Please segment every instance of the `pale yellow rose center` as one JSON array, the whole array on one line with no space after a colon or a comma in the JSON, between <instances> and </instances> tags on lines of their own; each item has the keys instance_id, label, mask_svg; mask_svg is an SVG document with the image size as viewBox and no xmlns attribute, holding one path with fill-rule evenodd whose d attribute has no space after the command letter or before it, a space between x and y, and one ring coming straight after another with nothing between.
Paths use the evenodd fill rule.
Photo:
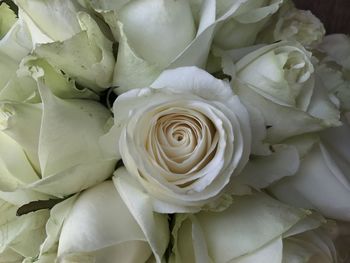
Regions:
<instances>
[{"instance_id":1,"label":"pale yellow rose center","mask_svg":"<svg viewBox=\"0 0 350 263\"><path fill-rule=\"evenodd\" d=\"M218 143L218 133L212 121L200 112L193 109L172 108L157 114L153 117L150 131L149 131L146 148L155 163L167 172L171 174L190 174L198 171L211 161L215 154Z\"/></svg>"}]
</instances>

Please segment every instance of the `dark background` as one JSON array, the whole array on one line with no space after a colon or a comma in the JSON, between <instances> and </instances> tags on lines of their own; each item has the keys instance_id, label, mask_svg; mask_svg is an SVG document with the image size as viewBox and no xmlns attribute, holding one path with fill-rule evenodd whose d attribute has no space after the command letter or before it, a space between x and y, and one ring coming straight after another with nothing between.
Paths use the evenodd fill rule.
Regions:
<instances>
[{"instance_id":1,"label":"dark background","mask_svg":"<svg viewBox=\"0 0 350 263\"><path fill-rule=\"evenodd\" d=\"M294 0L296 6L300 9L310 10L324 23L327 33L327 34L334 33L343 33L350 34L350 0Z\"/></svg>"}]
</instances>

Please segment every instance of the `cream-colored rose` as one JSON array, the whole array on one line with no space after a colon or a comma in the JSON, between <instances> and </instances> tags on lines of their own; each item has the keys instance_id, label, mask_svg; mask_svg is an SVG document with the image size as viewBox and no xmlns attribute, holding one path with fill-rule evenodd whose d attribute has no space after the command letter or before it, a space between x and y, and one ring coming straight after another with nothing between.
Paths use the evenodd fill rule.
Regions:
<instances>
[{"instance_id":1,"label":"cream-colored rose","mask_svg":"<svg viewBox=\"0 0 350 263\"><path fill-rule=\"evenodd\" d=\"M104 180L112 174L115 162L105 160L99 147L98 140L105 132L105 126L110 116L109 111L103 106L95 101L83 100L62 100L52 94L50 90L39 81L42 103L36 104L23 103L10 101L0 101L0 141L2 146L0 150L0 169L1 173L0 186L0 191L13 191L30 188L37 191L61 197L80 191Z\"/></svg>"},{"instance_id":2,"label":"cream-colored rose","mask_svg":"<svg viewBox=\"0 0 350 263\"><path fill-rule=\"evenodd\" d=\"M260 9L255 7L254 1L249 1L243 0L222 2L216 1L158 0L113 1L109 0L95 1L87 0L82 1L86 7L99 13L109 25L115 39L119 43L117 60L114 75L113 84L120 87L116 91L120 94L134 88L148 86L166 69L187 66L205 67L213 39L215 34L224 21L227 21L239 11L242 18L247 14L242 11L254 9L249 15L254 21L257 12L261 15ZM265 17L272 11L261 8ZM271 4L275 10L278 4ZM280 2L280 0L263 2ZM258 6L265 7L265 3Z\"/></svg>"},{"instance_id":3,"label":"cream-colored rose","mask_svg":"<svg viewBox=\"0 0 350 263\"><path fill-rule=\"evenodd\" d=\"M99 262L103 263L126 262L135 263L154 262L161 263L168 245L169 239L169 229L167 216L154 213L147 197L141 192L134 193L135 202L124 202L115 187L112 181L106 181L93 187L58 204L51 210L50 217L46 226L47 237L40 247L40 252L37 262L44 263L60 262L65 263L86 263Z\"/></svg>"},{"instance_id":4,"label":"cream-colored rose","mask_svg":"<svg viewBox=\"0 0 350 263\"><path fill-rule=\"evenodd\" d=\"M342 34L335 34L326 36L318 48L319 53L315 52L315 53L320 61L316 69L317 74L320 80L326 89L339 100L341 110L348 111L350 110L350 37Z\"/></svg>"},{"instance_id":5,"label":"cream-colored rose","mask_svg":"<svg viewBox=\"0 0 350 263\"><path fill-rule=\"evenodd\" d=\"M120 179L120 190L125 189L122 184L129 184L132 179L137 181L154 199L154 210L163 212L197 211L204 205L221 194L230 181L231 177L237 175L245 165L248 160L251 146L251 133L248 113L237 97L232 92L228 83L214 78L206 72L194 67L167 70L148 88L132 90L118 97L114 104L114 126L102 141L104 149L109 148L116 158L121 157L130 175L115 173Z\"/></svg>"},{"instance_id":6,"label":"cream-colored rose","mask_svg":"<svg viewBox=\"0 0 350 263\"><path fill-rule=\"evenodd\" d=\"M269 21L274 13L278 11L284 0L245 0L237 11L218 27L214 37L213 43L220 48L227 50L228 49L240 48L252 45L255 43L258 34ZM216 2L217 8L216 12L220 15L225 12L226 9L236 1L230 0L221 0Z\"/></svg>"},{"instance_id":7,"label":"cream-colored rose","mask_svg":"<svg viewBox=\"0 0 350 263\"><path fill-rule=\"evenodd\" d=\"M49 212L44 210L34 212L20 216L16 216L17 209L34 198L40 199L44 199L49 197L33 192L27 192L19 191L15 193L7 193L0 191L0 263L9 263L22 262L26 258L35 258L39 253L40 246L45 238L45 224L49 217Z\"/></svg>"},{"instance_id":8,"label":"cream-colored rose","mask_svg":"<svg viewBox=\"0 0 350 263\"><path fill-rule=\"evenodd\" d=\"M267 139L271 142L280 142L289 137L309 132L321 130L331 126L335 126L340 125L339 116L339 111L329 98L326 90L315 81L314 67L311 60L311 53L307 51L299 44L295 42L282 42L277 43L259 48L254 51L247 54L234 63L231 68L225 67L225 71L235 77L234 81L242 84L234 86L237 93L245 104L257 109L264 117L267 128ZM223 57L223 61L229 65L233 53L227 52Z\"/></svg>"},{"instance_id":9,"label":"cream-colored rose","mask_svg":"<svg viewBox=\"0 0 350 263\"><path fill-rule=\"evenodd\" d=\"M321 21L309 11L304 10L300 10L291 6L292 7L286 8L281 8L275 20L271 21L271 24L267 25L266 29L260 32L259 38L259 42L262 41L266 43L272 43L276 41L284 40L293 41L297 41L306 47L313 47L321 42L325 34L325 29Z\"/></svg>"},{"instance_id":10,"label":"cream-colored rose","mask_svg":"<svg viewBox=\"0 0 350 263\"><path fill-rule=\"evenodd\" d=\"M304 229L310 228L309 223L302 222L307 219L307 211L288 206L269 197L261 193L235 198L233 203L225 210L220 212L209 212L205 211L195 214L177 214L172 232L174 243L173 241L172 253L169 262L174 263L190 262L197 263L207 263L211 262L220 263L281 263L283 256L283 237L290 231L299 228L300 223Z\"/></svg>"},{"instance_id":11,"label":"cream-colored rose","mask_svg":"<svg viewBox=\"0 0 350 263\"><path fill-rule=\"evenodd\" d=\"M343 120L343 126L326 130L322 133L321 142L316 142L306 154L301 162L300 169L294 176L283 179L279 182L273 185L270 190L276 197L283 201L299 207L314 209L317 211L330 218L348 221L350 220L350 206L349 202L350 194L350 186L349 167L350 156L349 149L350 145L349 134L350 129L349 122L345 117Z\"/></svg>"}]
</instances>

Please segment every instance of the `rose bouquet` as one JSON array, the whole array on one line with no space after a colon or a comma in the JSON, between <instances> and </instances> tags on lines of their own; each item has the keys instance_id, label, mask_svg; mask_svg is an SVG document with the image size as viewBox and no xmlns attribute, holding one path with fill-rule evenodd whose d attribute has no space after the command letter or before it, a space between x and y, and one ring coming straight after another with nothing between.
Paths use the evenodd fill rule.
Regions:
<instances>
[{"instance_id":1,"label":"rose bouquet","mask_svg":"<svg viewBox=\"0 0 350 263\"><path fill-rule=\"evenodd\" d=\"M289 0L15 0L0 5L0 263L77 263L163 263L347 263L350 255L350 37L341 34L325 36L323 24L311 12L297 9Z\"/></svg>"}]
</instances>

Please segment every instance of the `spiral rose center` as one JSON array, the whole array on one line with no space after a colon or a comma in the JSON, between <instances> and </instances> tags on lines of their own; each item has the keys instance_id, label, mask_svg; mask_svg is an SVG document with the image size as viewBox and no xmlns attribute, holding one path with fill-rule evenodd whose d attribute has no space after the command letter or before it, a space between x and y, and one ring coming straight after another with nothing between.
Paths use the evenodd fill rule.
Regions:
<instances>
[{"instance_id":1,"label":"spiral rose center","mask_svg":"<svg viewBox=\"0 0 350 263\"><path fill-rule=\"evenodd\" d=\"M218 137L216 129L212 121L200 112L193 109L188 109L172 108L172 109L162 112L154 116L149 134L146 147L152 158L158 165L169 173L182 174L188 174L196 172L204 167L214 157L218 142Z\"/></svg>"}]
</instances>

